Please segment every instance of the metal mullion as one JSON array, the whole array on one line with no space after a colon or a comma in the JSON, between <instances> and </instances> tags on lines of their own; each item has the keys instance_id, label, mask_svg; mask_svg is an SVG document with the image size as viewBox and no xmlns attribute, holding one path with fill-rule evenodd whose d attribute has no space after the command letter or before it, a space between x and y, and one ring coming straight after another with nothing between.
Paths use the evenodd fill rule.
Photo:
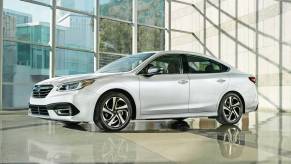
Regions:
<instances>
[{"instance_id":1,"label":"metal mullion","mask_svg":"<svg viewBox=\"0 0 291 164\"><path fill-rule=\"evenodd\" d=\"M33 0L19 0L21 1L34 4L38 5L52 8L52 5L46 3Z\"/></svg>"},{"instance_id":2,"label":"metal mullion","mask_svg":"<svg viewBox=\"0 0 291 164\"><path fill-rule=\"evenodd\" d=\"M204 1L203 8L203 40L204 44L203 42L204 46L203 52L206 56L206 48L207 50L206 43L207 45L206 40L206 30L207 32L206 27L206 1Z\"/></svg>"},{"instance_id":3,"label":"metal mullion","mask_svg":"<svg viewBox=\"0 0 291 164\"><path fill-rule=\"evenodd\" d=\"M256 86L257 90L259 90L258 86L259 80L259 3L258 1L255 2L256 4L255 3L256 7L256 11L255 15L256 19L255 34L255 46L256 62Z\"/></svg>"},{"instance_id":4,"label":"metal mullion","mask_svg":"<svg viewBox=\"0 0 291 164\"><path fill-rule=\"evenodd\" d=\"M119 56L128 56L128 54L123 54L111 52L104 52L102 51L98 53L103 54L105 54Z\"/></svg>"},{"instance_id":5,"label":"metal mullion","mask_svg":"<svg viewBox=\"0 0 291 164\"><path fill-rule=\"evenodd\" d=\"M2 91L3 85L3 47L4 49L3 44L3 0L0 0L0 111L2 110L3 106L2 97L3 99L3 89Z\"/></svg>"},{"instance_id":6,"label":"metal mullion","mask_svg":"<svg viewBox=\"0 0 291 164\"><path fill-rule=\"evenodd\" d=\"M171 50L172 48L171 36L172 34L171 35L172 30L172 26L171 22L172 12L171 14L172 10L172 0L168 0L168 31L167 29L168 35L168 50Z\"/></svg>"},{"instance_id":7,"label":"metal mullion","mask_svg":"<svg viewBox=\"0 0 291 164\"><path fill-rule=\"evenodd\" d=\"M56 48L61 49L74 51L85 52L90 53L94 53L94 50L81 49L77 48L68 47L62 46L56 46Z\"/></svg>"},{"instance_id":8,"label":"metal mullion","mask_svg":"<svg viewBox=\"0 0 291 164\"><path fill-rule=\"evenodd\" d=\"M118 22L130 24L133 24L133 22L120 19L116 18L109 17L105 16L100 16L100 19L105 19Z\"/></svg>"},{"instance_id":9,"label":"metal mullion","mask_svg":"<svg viewBox=\"0 0 291 164\"><path fill-rule=\"evenodd\" d=\"M138 47L137 48L138 44L138 31L137 16L137 0L132 0L132 24L133 22L132 27L132 54L137 53Z\"/></svg>"},{"instance_id":10,"label":"metal mullion","mask_svg":"<svg viewBox=\"0 0 291 164\"><path fill-rule=\"evenodd\" d=\"M193 34L193 32L185 31L183 30L171 29L171 31L176 32L184 33L189 34Z\"/></svg>"},{"instance_id":11,"label":"metal mullion","mask_svg":"<svg viewBox=\"0 0 291 164\"><path fill-rule=\"evenodd\" d=\"M55 77L55 66L56 60L55 62L56 52L56 0L52 0L52 11L50 29L50 42L49 42L51 49L49 57L50 58L49 65L49 77L51 78Z\"/></svg>"},{"instance_id":12,"label":"metal mullion","mask_svg":"<svg viewBox=\"0 0 291 164\"><path fill-rule=\"evenodd\" d=\"M279 19L279 111L282 112L283 110L283 47L282 43L283 39L283 7L283 3L281 0L279 3L279 14L280 12ZM280 152L281 154L281 151Z\"/></svg>"},{"instance_id":13,"label":"metal mullion","mask_svg":"<svg viewBox=\"0 0 291 164\"><path fill-rule=\"evenodd\" d=\"M56 9L65 11L70 12L77 13L78 14L85 15L91 17L95 17L95 15L91 13L78 10L66 8L67 7L56 6Z\"/></svg>"},{"instance_id":14,"label":"metal mullion","mask_svg":"<svg viewBox=\"0 0 291 164\"><path fill-rule=\"evenodd\" d=\"M235 0L235 40L236 38L235 43L235 67L238 68L238 0Z\"/></svg>"},{"instance_id":15,"label":"metal mullion","mask_svg":"<svg viewBox=\"0 0 291 164\"><path fill-rule=\"evenodd\" d=\"M171 29L171 31L184 33L191 34L193 34L193 32L182 30L175 29Z\"/></svg>"},{"instance_id":16,"label":"metal mullion","mask_svg":"<svg viewBox=\"0 0 291 164\"><path fill-rule=\"evenodd\" d=\"M96 2L95 10L94 25L94 29L93 27L94 33L94 72L98 70L96 69L99 69L100 65L100 59L99 48L100 40L99 36L100 32L99 34L100 25L99 4L100 6L99 0L94 1Z\"/></svg>"},{"instance_id":17,"label":"metal mullion","mask_svg":"<svg viewBox=\"0 0 291 164\"><path fill-rule=\"evenodd\" d=\"M139 23L136 25L141 26L152 28L163 30L169 30L167 28L163 27L162 27L151 25L143 24Z\"/></svg>"},{"instance_id":18,"label":"metal mullion","mask_svg":"<svg viewBox=\"0 0 291 164\"><path fill-rule=\"evenodd\" d=\"M19 85L21 85L32 84L28 82L22 82L16 81L18 82L3 82L4 85L16 85L14 84Z\"/></svg>"},{"instance_id":19,"label":"metal mullion","mask_svg":"<svg viewBox=\"0 0 291 164\"><path fill-rule=\"evenodd\" d=\"M259 4L258 0L256 1L255 2L255 23L256 21L255 28L255 54L256 60L255 58L256 65L255 63L256 68L255 72L256 80L256 88L259 93L258 85L259 79L258 80L259 66L259 54L258 50L259 50L258 44L259 44L258 40L259 36L258 32L259 30L259 23L258 25L259 19ZM255 112L255 119L256 117L255 123L256 137L256 147L258 147L259 133L258 134L259 120L259 112ZM258 155L258 149L255 150L257 150L256 152Z\"/></svg>"},{"instance_id":20,"label":"metal mullion","mask_svg":"<svg viewBox=\"0 0 291 164\"><path fill-rule=\"evenodd\" d=\"M29 44L31 45L45 47L50 48L50 45L40 44L41 43L36 43L25 41L15 39L11 39L3 38L3 41L12 42L16 43Z\"/></svg>"},{"instance_id":21,"label":"metal mullion","mask_svg":"<svg viewBox=\"0 0 291 164\"><path fill-rule=\"evenodd\" d=\"M219 2L218 7L218 13L219 11L218 16L218 59L221 59L221 0L218 0L218 4Z\"/></svg>"}]
</instances>

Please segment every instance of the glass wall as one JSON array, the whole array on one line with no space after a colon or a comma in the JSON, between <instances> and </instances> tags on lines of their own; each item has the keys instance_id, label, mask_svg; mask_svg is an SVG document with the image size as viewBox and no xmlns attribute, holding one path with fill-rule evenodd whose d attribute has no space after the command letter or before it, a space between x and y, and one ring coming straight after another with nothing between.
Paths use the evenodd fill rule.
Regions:
<instances>
[{"instance_id":1,"label":"glass wall","mask_svg":"<svg viewBox=\"0 0 291 164\"><path fill-rule=\"evenodd\" d=\"M119 1L113 0L101 0L100 3L100 15L104 17L116 18L117 19L123 20L132 21L132 0L117 0Z\"/></svg>"},{"instance_id":2,"label":"glass wall","mask_svg":"<svg viewBox=\"0 0 291 164\"><path fill-rule=\"evenodd\" d=\"M50 54L55 54L55 60L54 76L60 76L88 73L92 73L97 69L115 60L138 51L144 51L165 50L165 0L135 0L136 4L131 0L31 0L30 2L19 0L4 0L3 13L3 65L1 69L3 69L2 82L3 80L3 108L6 110L27 107L32 88L35 83L49 78L50 62ZM52 16L54 12L56 13L55 27L51 28L52 22ZM51 40L51 32L53 29L56 33L55 40ZM52 42L56 43L56 49L52 49ZM137 32L137 36L132 34ZM135 20L133 16L137 15ZM95 43L99 43L96 47Z\"/></svg>"},{"instance_id":3,"label":"glass wall","mask_svg":"<svg viewBox=\"0 0 291 164\"><path fill-rule=\"evenodd\" d=\"M127 54L131 54L132 50L132 28L130 24L106 19L101 19L100 24L100 51L105 52L112 53Z\"/></svg>"},{"instance_id":4,"label":"glass wall","mask_svg":"<svg viewBox=\"0 0 291 164\"><path fill-rule=\"evenodd\" d=\"M22 107L27 105L31 91L31 89L36 82L49 78L48 70L49 66L49 52L50 54L49 40L51 19L51 9L48 7L31 4L18 0L8 0L4 1L3 20L3 38L4 42L3 49L3 87L3 97L2 99L4 108ZM43 12L34 12L40 10Z\"/></svg>"},{"instance_id":5,"label":"glass wall","mask_svg":"<svg viewBox=\"0 0 291 164\"><path fill-rule=\"evenodd\" d=\"M144 26L138 26L138 52L156 50L164 50L165 48L165 31L160 29L153 28Z\"/></svg>"}]
</instances>

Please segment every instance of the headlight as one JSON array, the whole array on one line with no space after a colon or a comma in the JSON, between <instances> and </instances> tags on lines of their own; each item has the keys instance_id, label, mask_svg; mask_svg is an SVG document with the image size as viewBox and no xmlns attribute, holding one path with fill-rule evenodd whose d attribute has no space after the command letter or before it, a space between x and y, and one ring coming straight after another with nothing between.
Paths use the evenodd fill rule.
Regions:
<instances>
[{"instance_id":1,"label":"headlight","mask_svg":"<svg viewBox=\"0 0 291 164\"><path fill-rule=\"evenodd\" d=\"M87 79L89 80L85 80L70 82L62 84L59 87L58 85L57 91L67 91L78 90L90 85L96 81L92 79Z\"/></svg>"}]
</instances>

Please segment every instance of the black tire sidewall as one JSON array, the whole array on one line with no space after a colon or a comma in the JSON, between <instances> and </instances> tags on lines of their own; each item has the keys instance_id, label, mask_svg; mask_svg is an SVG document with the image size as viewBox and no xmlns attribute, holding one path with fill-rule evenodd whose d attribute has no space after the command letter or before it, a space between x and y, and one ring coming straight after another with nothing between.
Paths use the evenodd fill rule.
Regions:
<instances>
[{"instance_id":1,"label":"black tire sidewall","mask_svg":"<svg viewBox=\"0 0 291 164\"><path fill-rule=\"evenodd\" d=\"M242 100L236 93L228 93L224 95L220 102L219 106L218 115L218 119L216 120L222 124L226 125L230 125L238 123L242 116L244 107ZM236 120L232 122L228 121L228 120L225 116L223 112L223 106L225 101L229 96L233 96L237 98L240 102L241 106L239 113L239 118Z\"/></svg>"},{"instance_id":2,"label":"black tire sidewall","mask_svg":"<svg viewBox=\"0 0 291 164\"><path fill-rule=\"evenodd\" d=\"M131 119L132 115L132 106L130 101L128 98L128 97L121 93L117 92L110 92L104 95L103 95L97 103L94 114L94 121L97 126L102 130L107 131L119 131L125 128L129 123ZM127 103L128 109L129 118L124 125L118 128L113 128L108 126L104 121L102 117L102 109L106 101L112 97L119 97L121 98Z\"/></svg>"}]
</instances>

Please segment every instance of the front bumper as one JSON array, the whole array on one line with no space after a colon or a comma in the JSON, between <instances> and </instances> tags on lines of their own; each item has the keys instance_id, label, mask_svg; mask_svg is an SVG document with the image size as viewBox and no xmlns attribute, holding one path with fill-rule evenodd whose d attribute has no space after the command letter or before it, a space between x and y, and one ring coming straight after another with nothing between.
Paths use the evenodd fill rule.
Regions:
<instances>
[{"instance_id":1,"label":"front bumper","mask_svg":"<svg viewBox=\"0 0 291 164\"><path fill-rule=\"evenodd\" d=\"M94 92L84 88L85 89L75 91L65 92L60 92L53 90L44 98L39 98L31 97L29 102L30 108L28 114L30 116L40 118L60 121L79 122L93 122L93 116L95 107L99 96ZM58 112L58 109L63 109L62 112ZM67 110L70 105L71 111Z\"/></svg>"},{"instance_id":2,"label":"front bumper","mask_svg":"<svg viewBox=\"0 0 291 164\"><path fill-rule=\"evenodd\" d=\"M63 119L63 121L72 121L72 117L80 113L80 112L73 104L67 103L53 103L55 104L41 105L34 105L30 104L28 114L31 116L39 117L49 119ZM63 117L60 117L61 116ZM67 117L64 117L65 116Z\"/></svg>"}]
</instances>

